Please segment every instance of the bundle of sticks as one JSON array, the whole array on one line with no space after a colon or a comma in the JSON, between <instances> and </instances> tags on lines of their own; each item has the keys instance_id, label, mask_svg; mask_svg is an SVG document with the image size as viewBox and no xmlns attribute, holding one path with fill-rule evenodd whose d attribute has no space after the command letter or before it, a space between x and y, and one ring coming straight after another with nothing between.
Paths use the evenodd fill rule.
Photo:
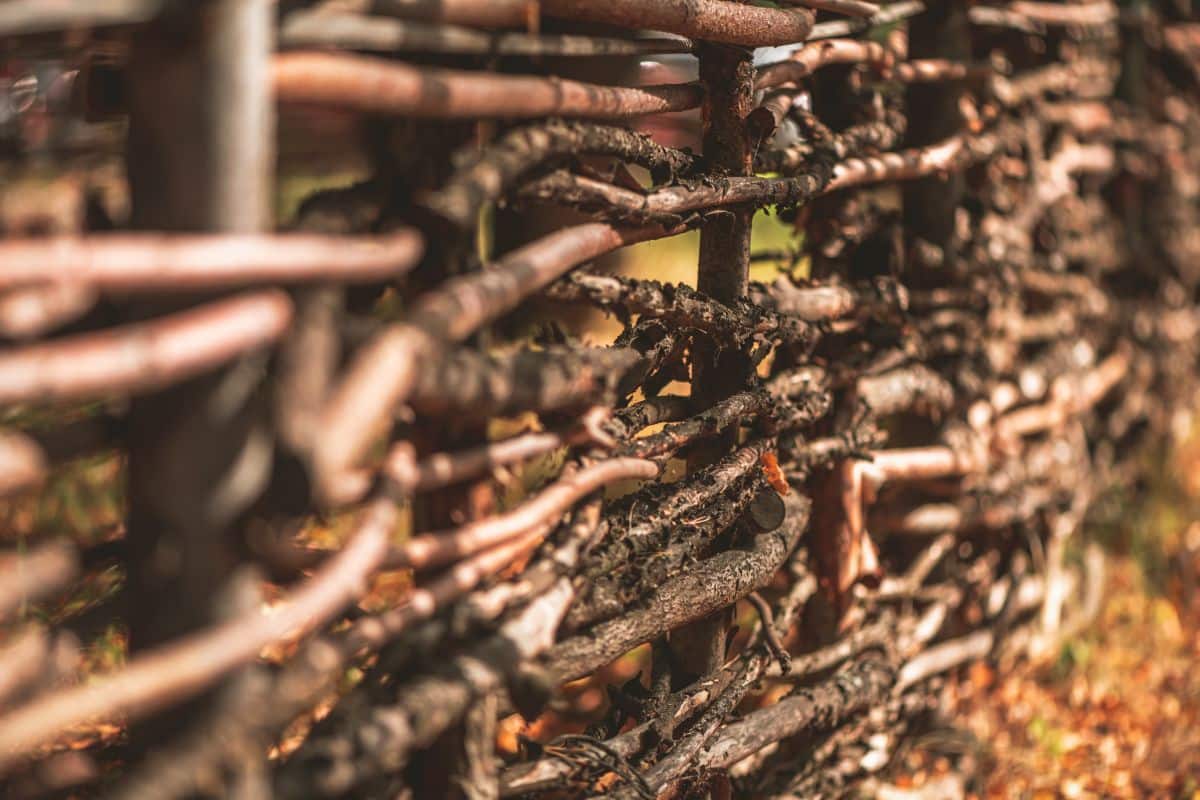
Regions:
<instances>
[{"instance_id":1,"label":"bundle of sticks","mask_svg":"<svg viewBox=\"0 0 1200 800\"><path fill-rule=\"evenodd\" d=\"M725 0L325 0L321 2L110 0L73 4L10 0L0 10L12 63L60 64L65 102L39 80L3 155L10 176L53 175L43 196L18 179L0 188L0 493L6 554L0 557L0 790L5 796L224 797L838 797L882 770L938 703L945 676L971 663L1043 656L1091 622L1102 600L1104 556L1086 535L1090 509L1114 487L1137 486L1146 447L1188 432L1197 385L1200 28L1189 3L794 0L751 5ZM614 252L699 230L696 277L614 270ZM119 497L105 521L77 520L55 500L100 472ZM340 170L282 215L274 199L298 164L326 159ZM96 638L117 630L129 654L97 669ZM789 247L752 249L755 224L790 231ZM612 342L578 322L598 309L620 322Z\"/></svg>"}]
</instances>

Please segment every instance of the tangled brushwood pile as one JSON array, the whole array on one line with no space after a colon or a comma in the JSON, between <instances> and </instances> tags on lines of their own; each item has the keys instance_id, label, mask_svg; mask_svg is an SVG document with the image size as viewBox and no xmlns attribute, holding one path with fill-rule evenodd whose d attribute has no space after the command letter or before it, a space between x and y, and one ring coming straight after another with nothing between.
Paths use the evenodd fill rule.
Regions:
<instances>
[{"instance_id":1,"label":"tangled brushwood pile","mask_svg":"<svg viewBox=\"0 0 1200 800\"><path fill-rule=\"evenodd\" d=\"M1 133L8 175L51 175L45 197L14 178L0 192L0 327L9 343L0 354L0 484L10 552L0 565L0 767L5 798L76 792L124 797L805 797L842 795L887 766L902 739L938 704L937 682L966 665L1044 652L1093 620L1103 586L1103 558L1077 531L1102 489L1139 481L1139 444L1186 430L1195 400L1200 272L1200 32L1190 0L974 3L835 0L329 0L325 2L112 0L76 3L11 0L0 7L8 67ZM624 277L588 266L615 250L700 229L695 287ZM309 194L277 233L267 209L290 158L364 163L365 180ZM588 346L556 324L531 337L518 329L536 308L541 315L615 314L624 328L611 346ZM80 645L115 627L128 633L129 657L85 677ZM751 223L768 206L795 228L794 249L752 254ZM64 496L106 482L125 494L102 523L79 518ZM754 260L780 263L774 282L749 282ZM684 73L698 63L698 81L648 85L647 76ZM349 530L334 546L315 547L315 527Z\"/></svg>"}]
</instances>

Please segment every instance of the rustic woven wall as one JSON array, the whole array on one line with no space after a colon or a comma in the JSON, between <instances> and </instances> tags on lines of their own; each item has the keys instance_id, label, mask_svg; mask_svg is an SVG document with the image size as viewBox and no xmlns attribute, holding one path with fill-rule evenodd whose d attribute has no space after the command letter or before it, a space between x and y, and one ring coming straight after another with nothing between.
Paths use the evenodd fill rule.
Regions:
<instances>
[{"instance_id":1,"label":"rustic woven wall","mask_svg":"<svg viewBox=\"0 0 1200 800\"><path fill-rule=\"evenodd\" d=\"M0 494L13 551L0 566L0 766L5 797L102 790L120 797L837 797L881 769L937 702L941 676L972 662L1042 655L1091 621L1103 587L1103 558L1083 534L1089 506L1110 487L1138 481L1143 444L1186 430L1196 395L1200 34L1189 2L955 2L572 0L103 1L76 4L12 1L0 8L14 63L62 63L68 104L44 86L18 114L5 159L13 174L51 168L71 210L47 226L20 183L6 188L0 256ZM119 524L71 537L35 515L79 464L99 457L123 489ZM613 275L609 253L700 229L695 281L671 283ZM323 160L364 178L308 194L294 217L270 222L272 197L297 167ZM77 652L99 622L128 632L129 659L84 681ZM795 233L783 251L751 250L758 210L771 208ZM613 344L585 343L573 322L599 307L623 326ZM120 586L97 599L85 587L116 573ZM699 79L643 85L673 69Z\"/></svg>"}]
</instances>

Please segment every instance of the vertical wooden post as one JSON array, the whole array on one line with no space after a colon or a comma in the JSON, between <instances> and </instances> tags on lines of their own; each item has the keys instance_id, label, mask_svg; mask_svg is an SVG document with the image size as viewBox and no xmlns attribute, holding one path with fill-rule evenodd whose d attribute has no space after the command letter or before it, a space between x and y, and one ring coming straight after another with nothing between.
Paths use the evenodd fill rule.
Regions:
<instances>
[{"instance_id":1,"label":"vertical wooden post","mask_svg":"<svg viewBox=\"0 0 1200 800\"><path fill-rule=\"evenodd\" d=\"M273 107L268 70L273 46L273 3L269 0L200 0L171 6L162 19L138 31L133 42L127 87L130 113L127 159L134 228L169 231L254 232L269 228L273 141ZM213 600L234 564L230 554L238 520L268 481L273 443L260 383L266 356L246 359L216 372L135 402L130 414L128 539L130 547L129 579L139 607L129 610L130 642L133 650L148 648L209 623L215 612ZM150 723L140 739L148 744L184 725L190 714L174 712ZM153 316L179 306L151 303L135 311L137 317Z\"/></svg>"},{"instance_id":2,"label":"vertical wooden post","mask_svg":"<svg viewBox=\"0 0 1200 800\"><path fill-rule=\"evenodd\" d=\"M908 277L916 286L946 283L945 276L953 273L957 260L954 245L955 216L965 191L965 173L955 170L946 175L927 177L905 183L903 196L907 259L912 274ZM940 58L963 63L971 61L971 43L967 4L951 0L938 0L927 5L927 11L909 22L909 54L912 59ZM908 89L906 146L916 148L928 146L962 132L964 122L959 104L963 90L962 83L913 84Z\"/></svg>"},{"instance_id":3,"label":"vertical wooden post","mask_svg":"<svg viewBox=\"0 0 1200 800\"><path fill-rule=\"evenodd\" d=\"M753 174L753 153L745 121L753 109L753 67L751 53L747 50L705 43L699 50L701 79L708 91L703 149L704 156L713 168L729 176L743 176ZM724 303L730 303L746 294L748 286L751 224L755 208L741 205L722 213L707 222L701 233L701 238L697 287L700 291Z\"/></svg>"},{"instance_id":4,"label":"vertical wooden post","mask_svg":"<svg viewBox=\"0 0 1200 800\"><path fill-rule=\"evenodd\" d=\"M752 55L749 50L705 43L699 47L700 78L707 88L706 121L703 144L704 156L716 170L730 177L753 174L753 152L746 121L754 106ZM754 207L740 206L722 211L707 221L701 233L697 286L700 291L727 305L748 294L751 229ZM727 608L674 633L670 641L675 667L672 680L681 687L719 668L725 660L725 644L731 613ZM693 349L694 373L692 391L701 406L706 407L744 388L751 368L745 353L723 351L698 338ZM690 459L689 469L699 469L717 458L732 442L724 437L712 448L697 448Z\"/></svg>"}]
</instances>

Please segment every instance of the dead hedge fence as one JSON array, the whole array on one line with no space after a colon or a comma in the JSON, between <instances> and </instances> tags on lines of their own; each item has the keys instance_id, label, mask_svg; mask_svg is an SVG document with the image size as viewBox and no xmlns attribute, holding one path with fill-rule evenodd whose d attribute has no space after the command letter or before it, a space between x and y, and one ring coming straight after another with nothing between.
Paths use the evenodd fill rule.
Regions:
<instances>
[{"instance_id":1,"label":"dead hedge fence","mask_svg":"<svg viewBox=\"0 0 1200 800\"><path fill-rule=\"evenodd\" d=\"M81 2L0 2L0 36L9 64L29 64L33 81L6 79L18 132L5 128L0 251L0 487L7 553L0 558L0 793L7 797L841 797L883 772L937 706L945 677L969 663L1043 655L1093 619L1103 587L1103 557L1083 525L1113 487L1138 485L1147 445L1186 432L1195 403L1200 262L1200 31L1191 2L926 2L671 0L96 0ZM69 483L99 473L120 495L106 522L47 518ZM276 196L298 165L355 163L356 179L326 180L276 220ZM659 272L665 250L642 244L699 231L695 279ZM86 670L97 632L118 630L129 650L117 663ZM752 248L753 226L791 230L787 246ZM12 176L47 173L53 203ZM597 309L620 326L614 340L597 337ZM629 247L644 278L614 268Z\"/></svg>"}]
</instances>

